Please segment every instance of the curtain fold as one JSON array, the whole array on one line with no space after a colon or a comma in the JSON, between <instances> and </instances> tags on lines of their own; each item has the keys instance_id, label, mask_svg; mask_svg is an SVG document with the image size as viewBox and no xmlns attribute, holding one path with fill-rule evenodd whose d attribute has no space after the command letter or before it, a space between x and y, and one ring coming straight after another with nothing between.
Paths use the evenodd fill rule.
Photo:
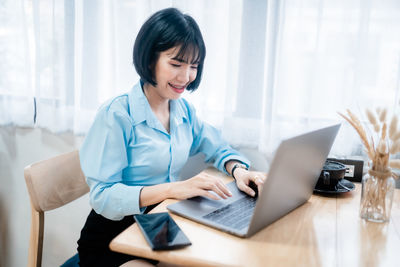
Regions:
<instances>
[{"instance_id":1,"label":"curtain fold","mask_svg":"<svg viewBox=\"0 0 400 267\"><path fill-rule=\"evenodd\" d=\"M365 118L365 108L385 107L392 112L398 112L400 40L400 4L396 1L341 1L282 1L279 13L279 32L276 44L274 74L274 85L266 89L274 92L272 102L271 122L268 126L271 132L270 144L277 144L276 140L300 131L338 122L337 110L342 112L348 108ZM331 153L341 156L356 154L363 154L362 147L355 132L344 122Z\"/></svg>"},{"instance_id":2,"label":"curtain fold","mask_svg":"<svg viewBox=\"0 0 400 267\"><path fill-rule=\"evenodd\" d=\"M212 1L114 0L57 1L51 0L0 0L0 125L12 124L17 126L45 128L53 132L71 131L78 135L86 133L99 106L108 99L129 90L139 80L132 64L132 47L139 28L150 15L160 9L173 6L193 16L201 28L207 49L203 79L199 89L193 93L185 93L184 97L194 104L200 117L222 130L223 135L235 146L256 149L270 155L281 139L315 128L342 121L336 112L349 108L361 115L366 107L385 107L394 112L398 112L400 84L400 3L395 0L376 1L368 0L342 0L334 1L312 0L303 1L287 0L231 0ZM339 156L364 154L356 134L344 123L331 153Z\"/></svg>"}]
</instances>

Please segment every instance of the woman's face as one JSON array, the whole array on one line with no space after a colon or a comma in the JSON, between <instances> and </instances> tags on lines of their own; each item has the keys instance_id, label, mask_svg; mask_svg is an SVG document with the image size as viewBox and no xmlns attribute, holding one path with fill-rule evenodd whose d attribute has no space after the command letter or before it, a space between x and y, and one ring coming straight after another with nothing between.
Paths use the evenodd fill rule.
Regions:
<instances>
[{"instance_id":1,"label":"woman's face","mask_svg":"<svg viewBox=\"0 0 400 267\"><path fill-rule=\"evenodd\" d=\"M196 79L197 71L198 64L192 63L188 60L192 59L190 57L184 60L176 58L176 54L179 52L179 47L175 47L168 50L161 52L158 60L155 67L155 79L157 84L155 88L160 97L164 99L178 99L184 91L188 85Z\"/></svg>"}]
</instances>

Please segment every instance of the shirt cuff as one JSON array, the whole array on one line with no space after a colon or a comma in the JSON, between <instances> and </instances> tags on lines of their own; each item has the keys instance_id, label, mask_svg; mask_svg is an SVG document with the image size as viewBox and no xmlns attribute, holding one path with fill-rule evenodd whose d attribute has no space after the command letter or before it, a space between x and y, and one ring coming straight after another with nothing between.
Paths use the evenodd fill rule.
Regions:
<instances>
[{"instance_id":1,"label":"shirt cuff","mask_svg":"<svg viewBox=\"0 0 400 267\"><path fill-rule=\"evenodd\" d=\"M214 166L217 168L221 171L225 173L226 175L231 176L227 171L225 167L225 163L226 163L231 160L237 161L242 163L242 164L246 165L247 168L251 168L250 167L251 162L247 159L244 157L237 155L230 155L232 156L228 156L222 160L220 164L218 166Z\"/></svg>"},{"instance_id":2,"label":"shirt cuff","mask_svg":"<svg viewBox=\"0 0 400 267\"><path fill-rule=\"evenodd\" d=\"M122 210L121 213L126 215L131 214L142 214L145 208L143 209L140 208L140 195L141 191L143 188L143 186L133 186L123 185L124 189L125 190L121 190L120 195L121 203L124 203L121 207Z\"/></svg>"}]
</instances>

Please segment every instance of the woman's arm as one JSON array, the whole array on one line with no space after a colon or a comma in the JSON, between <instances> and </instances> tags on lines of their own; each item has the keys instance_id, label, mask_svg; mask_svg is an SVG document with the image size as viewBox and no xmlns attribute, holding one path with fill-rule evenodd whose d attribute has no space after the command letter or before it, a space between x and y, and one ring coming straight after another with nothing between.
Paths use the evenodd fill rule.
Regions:
<instances>
[{"instance_id":1,"label":"woman's arm","mask_svg":"<svg viewBox=\"0 0 400 267\"><path fill-rule=\"evenodd\" d=\"M123 183L122 175L124 169L128 166L129 162L127 151L127 146L133 130L132 125L132 121L126 109L127 96L121 96L104 105L100 108L90 129L80 149L80 158L81 166L90 189L89 197L92 208L99 214L111 220L120 220L125 216L132 214L140 213L139 204L139 197L142 186L130 186Z\"/></svg>"},{"instance_id":2,"label":"woman's arm","mask_svg":"<svg viewBox=\"0 0 400 267\"><path fill-rule=\"evenodd\" d=\"M255 196L255 193L253 189L249 187L250 182L254 182L256 184L259 191L261 190L265 179L266 179L266 174L264 173L249 171L243 168L235 168L234 173L235 174L231 174L233 169L236 164L241 164L243 163L235 160L229 160L225 165L225 169L231 176L235 178L237 186L240 190L248 194L248 195Z\"/></svg>"},{"instance_id":3,"label":"woman's arm","mask_svg":"<svg viewBox=\"0 0 400 267\"><path fill-rule=\"evenodd\" d=\"M178 199L185 199L197 196L202 196L217 200L221 198L225 199L232 196L232 194L221 179L215 177L205 173L202 173L184 181L175 182L143 187L140 194L140 208L159 203L169 198ZM238 188L248 194L254 197L255 193L249 186L250 181L253 181L257 186L260 191L266 177L266 174L258 172L250 171L240 168L235 168L234 173ZM241 162L233 160L229 160L225 165L228 173L231 174L232 169L235 164Z\"/></svg>"},{"instance_id":4,"label":"woman's arm","mask_svg":"<svg viewBox=\"0 0 400 267\"><path fill-rule=\"evenodd\" d=\"M217 200L221 198L225 199L232 196L232 194L221 179L209 175L204 173L202 173L184 181L160 184L152 186L147 186L142 188L140 196L140 208L158 203L168 198L179 199L185 199L197 196L202 196Z\"/></svg>"}]
</instances>

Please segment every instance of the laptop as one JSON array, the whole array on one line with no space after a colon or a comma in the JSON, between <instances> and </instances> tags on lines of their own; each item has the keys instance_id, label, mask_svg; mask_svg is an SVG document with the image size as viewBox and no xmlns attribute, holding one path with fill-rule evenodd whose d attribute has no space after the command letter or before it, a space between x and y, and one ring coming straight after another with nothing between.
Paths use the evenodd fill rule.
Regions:
<instances>
[{"instance_id":1,"label":"laptop","mask_svg":"<svg viewBox=\"0 0 400 267\"><path fill-rule=\"evenodd\" d=\"M264 183L263 189L257 198L249 196L238 189L234 181L227 185L233 196L227 199L215 200L204 197L196 197L180 201L167 206L168 211L234 235L242 237L249 237L308 201L312 194L325 161L329 153L341 124L337 124L288 139L282 141L276 151L269 168L268 177Z\"/></svg>"}]
</instances>

